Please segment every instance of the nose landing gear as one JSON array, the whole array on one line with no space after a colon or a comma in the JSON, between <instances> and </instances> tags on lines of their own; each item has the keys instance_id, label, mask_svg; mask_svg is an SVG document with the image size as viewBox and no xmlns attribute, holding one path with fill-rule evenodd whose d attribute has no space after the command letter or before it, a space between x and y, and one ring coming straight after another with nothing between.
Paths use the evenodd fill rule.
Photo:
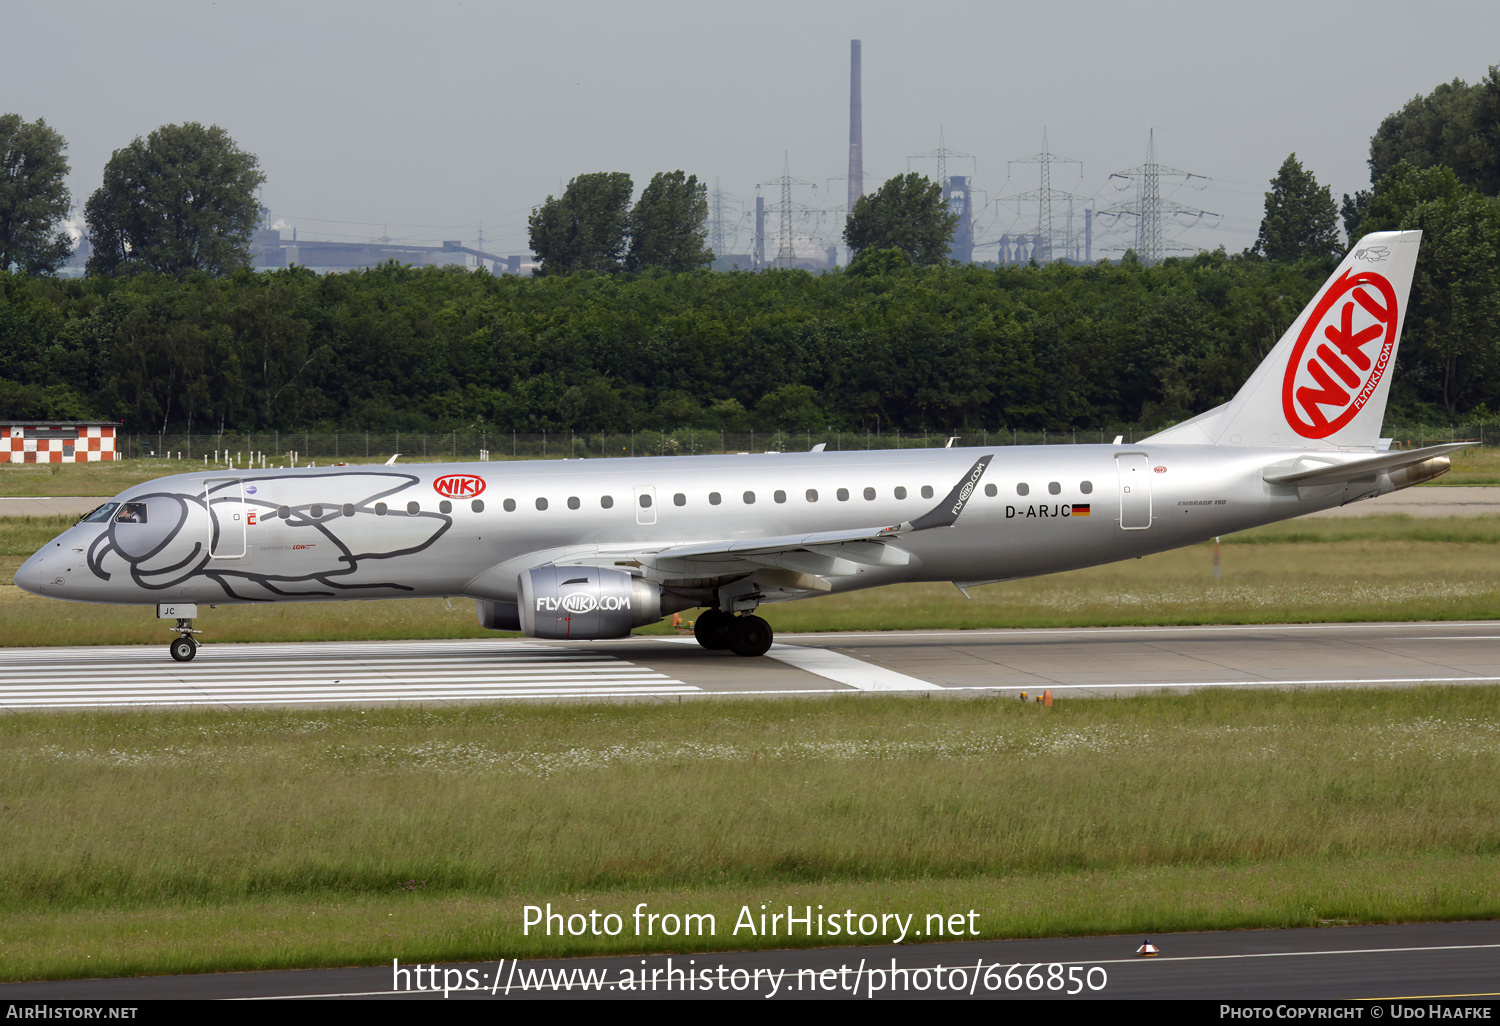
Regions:
<instances>
[{"instance_id":1,"label":"nose landing gear","mask_svg":"<svg viewBox=\"0 0 1500 1026\"><path fill-rule=\"evenodd\" d=\"M169 649L171 656L175 661L184 662L191 661L195 656L199 646L193 635L202 632L193 628L191 618L178 618L174 627L168 629L179 632L180 636L169 644Z\"/></svg>"}]
</instances>

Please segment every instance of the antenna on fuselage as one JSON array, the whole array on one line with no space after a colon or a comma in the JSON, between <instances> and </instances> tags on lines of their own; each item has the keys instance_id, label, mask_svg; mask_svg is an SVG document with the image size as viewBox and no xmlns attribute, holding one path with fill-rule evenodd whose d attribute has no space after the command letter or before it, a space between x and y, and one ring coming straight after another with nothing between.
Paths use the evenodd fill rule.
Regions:
<instances>
[{"instance_id":1,"label":"antenna on fuselage","mask_svg":"<svg viewBox=\"0 0 1500 1026\"><path fill-rule=\"evenodd\" d=\"M394 465L401 453L395 453L386 461L385 465Z\"/></svg>"}]
</instances>

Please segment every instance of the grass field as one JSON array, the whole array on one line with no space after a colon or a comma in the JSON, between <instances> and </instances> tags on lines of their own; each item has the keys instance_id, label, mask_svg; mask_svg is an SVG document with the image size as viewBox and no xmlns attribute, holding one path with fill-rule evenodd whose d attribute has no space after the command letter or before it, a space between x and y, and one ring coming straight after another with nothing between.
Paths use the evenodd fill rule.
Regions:
<instances>
[{"instance_id":1,"label":"grass field","mask_svg":"<svg viewBox=\"0 0 1500 1026\"><path fill-rule=\"evenodd\" d=\"M833 911L968 914L982 936L1027 936L1499 917L1500 905L1500 688L1482 687L1394 691L1228 692L1039 705L1000 700L929 701L873 696L793 703L734 701L656 706L485 707L353 711L22 714L0 717L0 974L6 979L576 954L783 947L807 941L733 932L741 907L822 905ZM707 913L716 918L714 936L566 938L523 935L523 906L549 904L564 911Z\"/></svg>"}]
</instances>

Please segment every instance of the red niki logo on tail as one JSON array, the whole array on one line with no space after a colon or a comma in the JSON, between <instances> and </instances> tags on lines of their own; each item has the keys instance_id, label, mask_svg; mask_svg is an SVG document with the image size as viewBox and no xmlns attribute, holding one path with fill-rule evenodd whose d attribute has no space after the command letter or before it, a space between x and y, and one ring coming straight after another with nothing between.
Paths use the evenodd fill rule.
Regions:
<instances>
[{"instance_id":1,"label":"red niki logo on tail","mask_svg":"<svg viewBox=\"0 0 1500 1026\"><path fill-rule=\"evenodd\" d=\"M1395 291L1385 276L1369 271L1356 272L1351 269L1334 281L1319 300L1292 349L1283 384L1282 405L1287 422L1303 438L1324 439L1347 425L1373 396L1390 363L1396 341L1399 312ZM1378 340L1379 348L1365 348Z\"/></svg>"}]
</instances>

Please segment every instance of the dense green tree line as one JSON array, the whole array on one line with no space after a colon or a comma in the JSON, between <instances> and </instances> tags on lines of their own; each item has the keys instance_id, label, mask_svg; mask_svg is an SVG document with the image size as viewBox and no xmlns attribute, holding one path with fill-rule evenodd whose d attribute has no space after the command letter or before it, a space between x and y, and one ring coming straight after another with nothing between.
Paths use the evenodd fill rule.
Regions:
<instances>
[{"instance_id":1,"label":"dense green tree line","mask_svg":"<svg viewBox=\"0 0 1500 1026\"><path fill-rule=\"evenodd\" d=\"M301 269L181 279L155 275L69 281L0 274L0 418L103 417L122 420L133 430L299 429L440 430L480 426L521 432L644 428L935 429L970 427L1034 429L1168 423L1228 399L1331 269L1326 261L1280 264L1217 253L1146 268L1133 260L1090 267L886 267L818 275L803 272L594 274L524 278L390 265L372 271L320 276ZM1409 404L1441 402L1436 394L1404 396Z\"/></svg>"},{"instance_id":2,"label":"dense green tree line","mask_svg":"<svg viewBox=\"0 0 1500 1026\"><path fill-rule=\"evenodd\" d=\"M1339 259L1332 195L1291 155L1271 183L1257 246L1235 258L1220 252L1146 268L1132 258L1087 268L946 266L940 254L951 225L936 187L912 174L886 183L849 221L858 258L845 270L817 276L798 271L715 274L703 270L704 185L681 172L655 176L633 209L628 175L582 175L536 211L530 229L546 273L533 279L397 266L325 277L300 269L255 274L238 265L247 213L222 197L249 193L260 172L220 129L170 125L116 153L89 207L97 259L83 282L38 276L56 264L54 180L66 169L60 136L8 114L0 128L0 419L117 418L133 431L374 430L620 431L633 429L1048 430L1165 425L1229 399ZM1374 188L1344 199L1342 215L1351 240L1373 230L1421 228L1425 232L1393 394L1394 418L1408 422L1492 416L1500 407L1500 219L1495 168L1500 167L1500 71L1480 84L1443 86L1385 119L1370 145ZM175 234L158 228L191 220L200 227Z\"/></svg>"}]
</instances>

